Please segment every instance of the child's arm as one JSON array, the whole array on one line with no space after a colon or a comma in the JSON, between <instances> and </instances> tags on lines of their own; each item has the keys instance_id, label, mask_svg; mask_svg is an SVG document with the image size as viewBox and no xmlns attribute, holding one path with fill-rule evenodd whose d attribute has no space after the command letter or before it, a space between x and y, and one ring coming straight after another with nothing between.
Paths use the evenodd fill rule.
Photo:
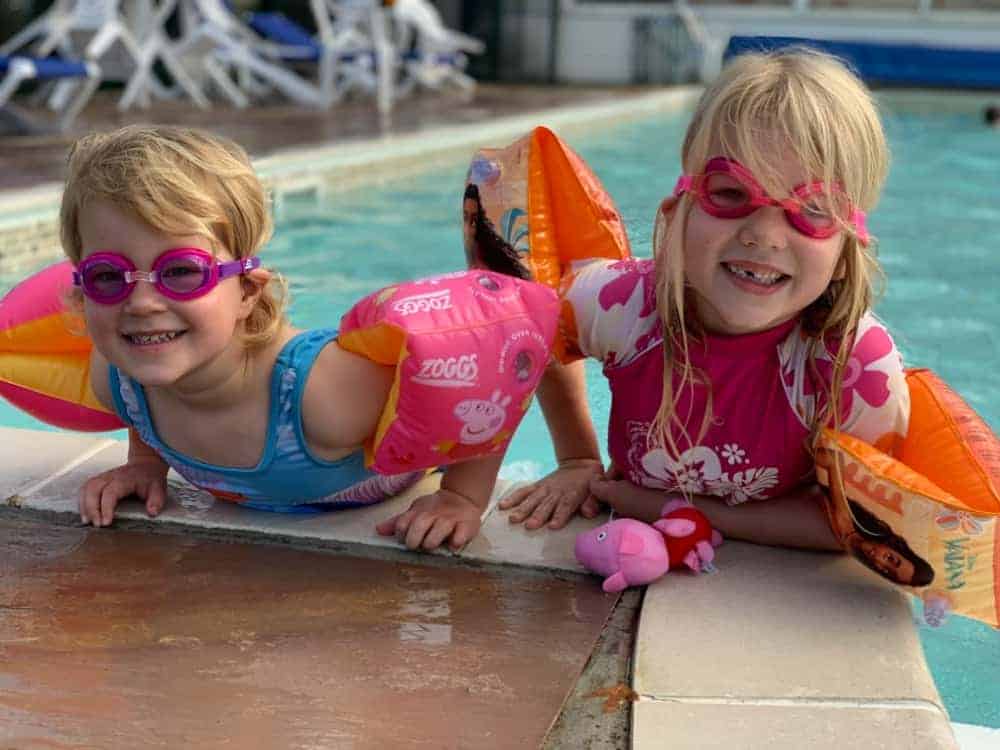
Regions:
<instances>
[{"instance_id":1,"label":"child's arm","mask_svg":"<svg viewBox=\"0 0 1000 750\"><path fill-rule=\"evenodd\" d=\"M319 353L311 370L303 392L302 409L303 430L309 447L316 455L326 460L336 460L357 449L374 434L393 382L394 369L343 349L335 342L331 342Z\"/></svg>"},{"instance_id":2,"label":"child's arm","mask_svg":"<svg viewBox=\"0 0 1000 750\"><path fill-rule=\"evenodd\" d=\"M397 536L411 549L432 550L446 543L453 550L459 550L475 537L481 527L481 516L489 501L503 457L503 453L488 455L451 465L445 473L438 491L416 499L406 511L378 524L376 528L378 533L385 536Z\"/></svg>"},{"instance_id":3,"label":"child's arm","mask_svg":"<svg viewBox=\"0 0 1000 750\"><path fill-rule=\"evenodd\" d=\"M332 459L356 449L375 432L394 378L393 368L377 364L366 358L346 351L334 343L324 348L315 362L303 395L303 425L310 447L325 458ZM473 459L449 467L438 491L415 500L408 510L377 525L379 534L399 536L411 549L433 549L445 543L457 550L469 542L478 532L481 522L480 517L489 500L502 459L502 454Z\"/></svg>"},{"instance_id":4,"label":"child's arm","mask_svg":"<svg viewBox=\"0 0 1000 750\"><path fill-rule=\"evenodd\" d=\"M147 513L151 516L157 516L166 503L166 477L168 466L157 453L144 443L134 430L130 428L128 457L125 465L110 470L89 479L81 489L79 503L81 522L90 523L96 527L110 525L117 505L122 498L133 494L144 500ZM91 357L91 385L98 400L108 408L113 408L107 361L95 350Z\"/></svg>"},{"instance_id":5,"label":"child's arm","mask_svg":"<svg viewBox=\"0 0 1000 750\"><path fill-rule=\"evenodd\" d=\"M606 366L620 366L633 359L655 334L659 323L652 292L655 285L654 266L648 261L596 259L575 265L562 282L560 294L564 312L559 331L566 353L596 359ZM563 527L578 510L586 518L598 514L598 504L589 491L589 480L602 474L601 454L588 406L583 361L567 365L552 365L547 369L538 392L540 403L553 440L559 468L535 484L514 492L500 504L503 509L513 509L509 519L515 523L524 521L526 528L533 529L546 525L554 530Z\"/></svg>"},{"instance_id":6,"label":"child's arm","mask_svg":"<svg viewBox=\"0 0 1000 750\"><path fill-rule=\"evenodd\" d=\"M727 505L721 498L703 495L691 496L695 506L704 513L711 523L724 537L772 546L839 551L843 549L830 527L824 505L823 491L817 484L807 484L777 498L749 502L734 506ZM596 497L610 505L616 514L652 523L660 517L660 510L668 497L664 491L639 487L626 480L608 480L596 479L591 482L590 491Z\"/></svg>"},{"instance_id":7,"label":"child's arm","mask_svg":"<svg viewBox=\"0 0 1000 750\"><path fill-rule=\"evenodd\" d=\"M590 494L588 486L591 479L604 471L597 440L588 404L583 360L566 364L550 363L538 388L538 399L552 439L559 468L538 482L510 493L498 506L502 509L513 509L509 516L511 523L524 522L527 529L537 529L547 524L552 529L563 528L578 510L584 517L593 518L600 512L596 501Z\"/></svg>"}]
</instances>

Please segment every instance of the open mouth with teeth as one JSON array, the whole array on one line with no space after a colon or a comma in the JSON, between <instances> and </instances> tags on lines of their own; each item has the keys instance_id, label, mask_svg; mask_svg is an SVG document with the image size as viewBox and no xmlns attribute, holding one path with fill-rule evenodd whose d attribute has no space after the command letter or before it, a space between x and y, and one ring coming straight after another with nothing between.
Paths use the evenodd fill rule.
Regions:
<instances>
[{"instance_id":1,"label":"open mouth with teeth","mask_svg":"<svg viewBox=\"0 0 1000 750\"><path fill-rule=\"evenodd\" d=\"M184 334L184 331L167 331L165 332L143 333L122 334L122 337L131 344L139 346L145 346L168 343L178 338Z\"/></svg>"},{"instance_id":2,"label":"open mouth with teeth","mask_svg":"<svg viewBox=\"0 0 1000 750\"><path fill-rule=\"evenodd\" d=\"M765 287L772 287L792 278L788 275L777 271L767 271L753 270L742 265L730 263L722 263L723 268L729 273L738 278Z\"/></svg>"}]
</instances>

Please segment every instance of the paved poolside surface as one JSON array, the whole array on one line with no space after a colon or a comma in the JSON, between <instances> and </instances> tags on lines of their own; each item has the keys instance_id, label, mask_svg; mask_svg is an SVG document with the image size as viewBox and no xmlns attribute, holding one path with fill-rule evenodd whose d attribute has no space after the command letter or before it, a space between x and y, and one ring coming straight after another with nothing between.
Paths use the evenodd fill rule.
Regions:
<instances>
[{"instance_id":1,"label":"paved poolside surface","mask_svg":"<svg viewBox=\"0 0 1000 750\"><path fill-rule=\"evenodd\" d=\"M66 134L19 136L0 136L0 191L61 181L68 148L77 137L89 131L111 129L132 123L172 123L206 128L233 138L256 157L293 147L323 145L368 139L381 134L410 134L439 126L488 121L525 112L603 102L642 91L636 88L601 89L597 88L481 85L469 101L453 95L428 92L401 100L387 119L380 118L371 99L349 101L322 112L284 104L257 106L243 110L221 105L205 112L183 102L156 101L148 110L133 109L121 114L115 107L119 92L113 89L100 91ZM45 111L25 110L26 115L39 122L45 121Z\"/></svg>"},{"instance_id":2,"label":"paved poolside surface","mask_svg":"<svg viewBox=\"0 0 1000 750\"><path fill-rule=\"evenodd\" d=\"M0 515L0 610L0 746L7 747L177 748L195 743L199 748L494 748L498 750L538 747L582 668L616 600L585 579L561 580L547 575L428 566L180 536L74 528Z\"/></svg>"}]
</instances>

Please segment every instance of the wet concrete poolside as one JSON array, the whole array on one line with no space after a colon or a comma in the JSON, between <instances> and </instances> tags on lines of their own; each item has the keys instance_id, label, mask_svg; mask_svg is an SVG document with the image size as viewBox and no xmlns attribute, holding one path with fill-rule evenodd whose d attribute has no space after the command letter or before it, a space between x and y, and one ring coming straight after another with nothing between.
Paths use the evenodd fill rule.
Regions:
<instances>
[{"instance_id":1,"label":"wet concrete poolside","mask_svg":"<svg viewBox=\"0 0 1000 750\"><path fill-rule=\"evenodd\" d=\"M120 747L174 747L307 748L538 748L585 664L615 602L589 580L465 567L436 567L188 537L65 527L8 515L0 515L0 744L3 748Z\"/></svg>"}]
</instances>

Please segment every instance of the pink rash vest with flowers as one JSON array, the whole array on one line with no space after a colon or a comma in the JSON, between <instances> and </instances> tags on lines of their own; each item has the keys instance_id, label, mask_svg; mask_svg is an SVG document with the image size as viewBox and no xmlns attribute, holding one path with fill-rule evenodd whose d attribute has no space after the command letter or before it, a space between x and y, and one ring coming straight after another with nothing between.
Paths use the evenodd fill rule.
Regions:
<instances>
[{"instance_id":1,"label":"pink rash vest with flowers","mask_svg":"<svg viewBox=\"0 0 1000 750\"><path fill-rule=\"evenodd\" d=\"M806 448L811 418L822 402L822 391L809 374L806 340L797 318L761 333L734 336L712 335L689 344L691 363L711 381L714 418L700 444L693 445L675 429L674 439L682 453L678 462L661 449L648 449L646 437L660 402L664 370L661 327L656 310L653 260L595 261L575 264L562 289L564 304L571 306L576 330L567 332L567 351L602 360L612 396L608 443L612 460L629 480L644 487L720 496L731 504L783 495L813 477L813 462ZM881 443L905 435L909 417L909 396L899 355L886 329L870 312L862 318L844 378L841 401L842 430L870 443ZM690 436L697 436L706 405L707 389L698 385L684 388L677 413L686 416ZM818 370L823 378L833 376L830 358L818 360Z\"/></svg>"}]
</instances>

